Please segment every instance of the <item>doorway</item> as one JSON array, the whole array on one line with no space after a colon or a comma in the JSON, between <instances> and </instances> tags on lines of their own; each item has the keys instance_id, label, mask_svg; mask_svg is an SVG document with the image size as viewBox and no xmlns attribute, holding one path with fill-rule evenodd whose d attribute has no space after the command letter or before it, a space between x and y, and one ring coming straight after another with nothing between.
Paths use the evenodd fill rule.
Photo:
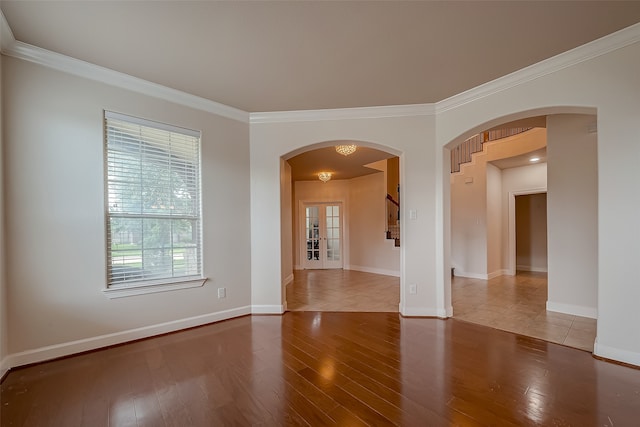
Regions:
<instances>
[{"instance_id":1,"label":"doorway","mask_svg":"<svg viewBox=\"0 0 640 427\"><path fill-rule=\"evenodd\" d=\"M338 202L332 203L304 203L303 216L301 223L303 226L301 244L304 252L303 257L303 269L343 269L342 242L342 203Z\"/></svg>"}]
</instances>

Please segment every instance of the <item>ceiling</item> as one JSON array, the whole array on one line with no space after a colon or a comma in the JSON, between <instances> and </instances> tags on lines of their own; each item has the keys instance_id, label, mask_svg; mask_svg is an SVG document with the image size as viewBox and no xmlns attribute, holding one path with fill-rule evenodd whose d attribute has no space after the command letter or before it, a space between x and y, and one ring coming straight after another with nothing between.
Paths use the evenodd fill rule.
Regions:
<instances>
[{"instance_id":1,"label":"ceiling","mask_svg":"<svg viewBox=\"0 0 640 427\"><path fill-rule=\"evenodd\" d=\"M280 111L430 103L436 102L611 33L640 21L640 1L255 1L48 1L2 0L0 6L17 40L118 71L250 112Z\"/></svg>"},{"instance_id":2,"label":"ceiling","mask_svg":"<svg viewBox=\"0 0 640 427\"><path fill-rule=\"evenodd\" d=\"M334 146L333 146L305 152L289 159L288 162L292 167L292 181L318 180L318 173L324 171L332 173L332 180L349 179L378 172L380 171L363 165L394 157L394 155L378 150L366 147L358 147L355 153L348 156L344 156L337 153Z\"/></svg>"}]
</instances>

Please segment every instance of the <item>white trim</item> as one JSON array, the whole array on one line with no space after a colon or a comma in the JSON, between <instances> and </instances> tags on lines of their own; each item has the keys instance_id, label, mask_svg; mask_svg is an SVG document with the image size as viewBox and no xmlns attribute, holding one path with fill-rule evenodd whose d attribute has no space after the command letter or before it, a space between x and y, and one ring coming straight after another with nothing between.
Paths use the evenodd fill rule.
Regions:
<instances>
[{"instance_id":1,"label":"white trim","mask_svg":"<svg viewBox=\"0 0 640 427\"><path fill-rule=\"evenodd\" d=\"M102 292L110 299L141 295L155 293L192 288L202 287L208 279L206 278L200 278L192 280L184 280L170 283L148 284L136 286L120 287L115 287L103 289Z\"/></svg>"},{"instance_id":2,"label":"white trim","mask_svg":"<svg viewBox=\"0 0 640 427\"><path fill-rule=\"evenodd\" d=\"M547 301L546 306L546 310L556 312L572 315L590 318L597 319L598 315L598 311L597 308L560 303L549 301Z\"/></svg>"},{"instance_id":3,"label":"white trim","mask_svg":"<svg viewBox=\"0 0 640 427\"><path fill-rule=\"evenodd\" d=\"M145 338L229 319L251 314L250 306L243 307L211 313L139 328L89 338L33 349L9 355L3 362L3 367L12 368L28 364L40 362L66 356Z\"/></svg>"},{"instance_id":4,"label":"white trim","mask_svg":"<svg viewBox=\"0 0 640 427\"><path fill-rule=\"evenodd\" d=\"M15 42L15 38L3 12L0 9L0 50L3 52L7 51Z\"/></svg>"},{"instance_id":5,"label":"white trim","mask_svg":"<svg viewBox=\"0 0 640 427\"><path fill-rule=\"evenodd\" d=\"M83 61L18 41L11 43L2 44L2 53L9 56L31 62L76 76L122 88L146 95L214 114L245 123L249 123L249 113L208 99L144 80L133 76Z\"/></svg>"},{"instance_id":6,"label":"white trim","mask_svg":"<svg viewBox=\"0 0 640 427\"><path fill-rule=\"evenodd\" d=\"M600 357L633 365L640 367L640 353L617 348L604 345L599 343L597 337L596 337L594 345L594 350L593 354Z\"/></svg>"},{"instance_id":7,"label":"white trim","mask_svg":"<svg viewBox=\"0 0 640 427\"><path fill-rule=\"evenodd\" d=\"M251 314L283 314L285 311L285 307L282 305L251 305Z\"/></svg>"},{"instance_id":8,"label":"white trim","mask_svg":"<svg viewBox=\"0 0 640 427\"><path fill-rule=\"evenodd\" d=\"M416 307L416 308L406 306L400 309L400 314L404 317L430 317L447 318L447 311L429 308Z\"/></svg>"},{"instance_id":9,"label":"white trim","mask_svg":"<svg viewBox=\"0 0 640 427\"><path fill-rule=\"evenodd\" d=\"M350 270L377 274L396 277L400 277L400 270L392 270L370 267L354 265L350 265L345 267L346 270Z\"/></svg>"},{"instance_id":10,"label":"white trim","mask_svg":"<svg viewBox=\"0 0 640 427\"><path fill-rule=\"evenodd\" d=\"M283 123L334 120L371 119L398 117L429 116L436 114L434 104L409 104L407 105L399 105L364 107L311 110L283 111L271 112L258 112L249 114L249 119L251 124L271 123Z\"/></svg>"},{"instance_id":11,"label":"white trim","mask_svg":"<svg viewBox=\"0 0 640 427\"><path fill-rule=\"evenodd\" d=\"M516 265L516 270L534 272L548 272L548 269L544 267L534 267L527 265Z\"/></svg>"},{"instance_id":12,"label":"white trim","mask_svg":"<svg viewBox=\"0 0 640 427\"><path fill-rule=\"evenodd\" d=\"M286 286L293 282L294 278L294 274L292 273L284 279L284 286Z\"/></svg>"},{"instance_id":13,"label":"white trim","mask_svg":"<svg viewBox=\"0 0 640 427\"><path fill-rule=\"evenodd\" d=\"M509 270L504 269L500 269L492 272L487 275L487 280L489 280L503 275L507 275L508 271Z\"/></svg>"},{"instance_id":14,"label":"white trim","mask_svg":"<svg viewBox=\"0 0 640 427\"><path fill-rule=\"evenodd\" d=\"M488 280L488 275L483 273L477 273L460 271L457 267L454 271L454 276L457 277L461 277L475 279Z\"/></svg>"},{"instance_id":15,"label":"white trim","mask_svg":"<svg viewBox=\"0 0 640 427\"><path fill-rule=\"evenodd\" d=\"M625 47L634 43L640 42L640 22L628 27L562 53L511 73L440 101L435 104L435 112L439 114L497 93L526 83L539 78Z\"/></svg>"}]
</instances>

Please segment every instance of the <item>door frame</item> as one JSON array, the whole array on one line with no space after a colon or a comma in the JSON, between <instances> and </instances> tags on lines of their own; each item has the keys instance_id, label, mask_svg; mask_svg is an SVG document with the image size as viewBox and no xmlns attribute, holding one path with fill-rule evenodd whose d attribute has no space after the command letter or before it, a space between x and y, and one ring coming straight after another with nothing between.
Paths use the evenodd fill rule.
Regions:
<instances>
[{"instance_id":1,"label":"door frame","mask_svg":"<svg viewBox=\"0 0 640 427\"><path fill-rule=\"evenodd\" d=\"M514 276L516 275L516 225L515 202L515 197L518 196L536 194L547 194L547 187L539 187L530 189L514 191L509 191L508 208L508 266L507 275Z\"/></svg>"},{"instance_id":2,"label":"door frame","mask_svg":"<svg viewBox=\"0 0 640 427\"><path fill-rule=\"evenodd\" d=\"M298 205L298 212L297 216L298 226L297 241L299 257L299 269L305 269L306 249L306 243L305 232L306 206L315 205L321 206L332 205L339 205L342 212L340 216L341 225L341 268L347 270L348 262L348 244L347 213L346 202L343 200L318 200L314 199L304 200L300 199Z\"/></svg>"}]
</instances>

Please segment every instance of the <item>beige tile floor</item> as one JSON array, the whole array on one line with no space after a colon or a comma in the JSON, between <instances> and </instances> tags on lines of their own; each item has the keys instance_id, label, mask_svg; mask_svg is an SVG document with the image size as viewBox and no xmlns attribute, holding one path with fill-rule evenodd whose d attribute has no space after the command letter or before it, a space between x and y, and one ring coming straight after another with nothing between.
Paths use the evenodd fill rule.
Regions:
<instances>
[{"instance_id":1,"label":"beige tile floor","mask_svg":"<svg viewBox=\"0 0 640 427\"><path fill-rule=\"evenodd\" d=\"M596 334L596 320L588 318L546 311L547 289L547 273L518 272L517 276L503 276L489 280L484 280L456 277L452 278L452 304L455 318L549 341L593 352L594 341Z\"/></svg>"},{"instance_id":2,"label":"beige tile floor","mask_svg":"<svg viewBox=\"0 0 640 427\"><path fill-rule=\"evenodd\" d=\"M294 275L294 281L287 286L287 309L293 311L341 311L374 312L399 312L399 278L397 277L341 269L339 270L295 270Z\"/></svg>"},{"instance_id":3,"label":"beige tile floor","mask_svg":"<svg viewBox=\"0 0 640 427\"><path fill-rule=\"evenodd\" d=\"M596 321L592 319L546 311L547 287L546 273L519 272L516 276L503 276L490 280L484 280L456 277L452 278L452 301L455 318L585 350L592 351L596 333ZM398 312L399 300L399 278L395 277L347 270L297 270L294 274L294 281L287 286L287 309L293 311L348 311L371 312Z\"/></svg>"}]
</instances>

